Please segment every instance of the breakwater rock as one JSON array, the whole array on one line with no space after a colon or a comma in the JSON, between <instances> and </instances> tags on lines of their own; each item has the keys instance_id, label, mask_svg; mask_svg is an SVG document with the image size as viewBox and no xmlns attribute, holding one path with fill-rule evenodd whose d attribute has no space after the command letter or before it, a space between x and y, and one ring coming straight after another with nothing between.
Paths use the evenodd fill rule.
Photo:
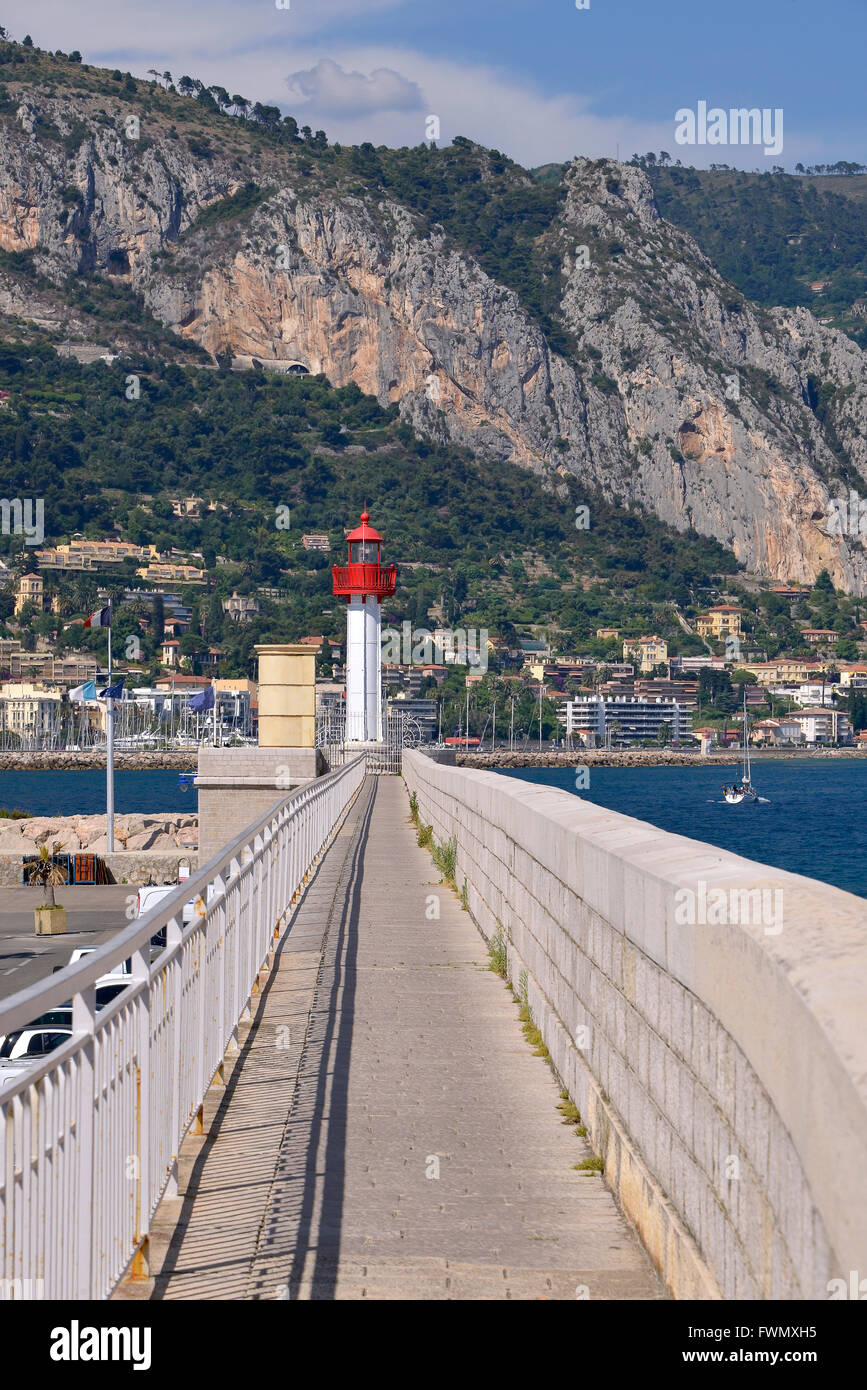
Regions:
<instances>
[{"instance_id":1,"label":"breakwater rock","mask_svg":"<svg viewBox=\"0 0 867 1390\"><path fill-rule=\"evenodd\" d=\"M83 770L106 769L106 756L104 750L92 750L71 751L0 752L0 771ZM174 750L167 751L116 752L114 758L115 771L134 770L154 771L161 770L195 771L197 767L197 751Z\"/></svg>"},{"instance_id":2,"label":"breakwater rock","mask_svg":"<svg viewBox=\"0 0 867 1390\"><path fill-rule=\"evenodd\" d=\"M697 753L647 749L625 750L583 749L576 751L554 752L529 752L457 753L455 765L473 768L488 769L528 767L553 767L608 766L631 767L671 766L705 766L711 764L740 764L741 751L716 752L703 756Z\"/></svg>"},{"instance_id":3,"label":"breakwater rock","mask_svg":"<svg viewBox=\"0 0 867 1390\"><path fill-rule=\"evenodd\" d=\"M43 843L50 851L57 844L59 853L77 853L83 851L103 855L107 850L106 816L102 814L47 817L32 817L16 820L0 820L0 855L24 856L38 853ZM198 818L196 814L146 813L115 814L114 827L116 851L173 852L179 850L196 850L198 843Z\"/></svg>"}]
</instances>

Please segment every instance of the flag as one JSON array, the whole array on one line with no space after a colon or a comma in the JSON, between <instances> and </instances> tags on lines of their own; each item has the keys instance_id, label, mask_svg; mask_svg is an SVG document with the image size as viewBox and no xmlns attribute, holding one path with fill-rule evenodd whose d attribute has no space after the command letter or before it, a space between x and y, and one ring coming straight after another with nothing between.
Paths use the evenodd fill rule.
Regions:
<instances>
[{"instance_id":1,"label":"flag","mask_svg":"<svg viewBox=\"0 0 867 1390\"><path fill-rule=\"evenodd\" d=\"M103 628L111 626L111 605L110 605L91 614L84 620L84 628Z\"/></svg>"},{"instance_id":2,"label":"flag","mask_svg":"<svg viewBox=\"0 0 867 1390\"><path fill-rule=\"evenodd\" d=\"M96 690L94 681L91 680L86 682L70 691L69 690L68 698L70 702L83 702L96 699Z\"/></svg>"},{"instance_id":3,"label":"flag","mask_svg":"<svg viewBox=\"0 0 867 1390\"><path fill-rule=\"evenodd\" d=\"M125 676L121 676L117 681L110 686L104 688L99 691L99 698L102 700L118 700L122 698L123 688Z\"/></svg>"},{"instance_id":4,"label":"flag","mask_svg":"<svg viewBox=\"0 0 867 1390\"><path fill-rule=\"evenodd\" d=\"M213 685L192 697L189 702L189 710L199 713L213 708L215 701L215 694Z\"/></svg>"}]
</instances>

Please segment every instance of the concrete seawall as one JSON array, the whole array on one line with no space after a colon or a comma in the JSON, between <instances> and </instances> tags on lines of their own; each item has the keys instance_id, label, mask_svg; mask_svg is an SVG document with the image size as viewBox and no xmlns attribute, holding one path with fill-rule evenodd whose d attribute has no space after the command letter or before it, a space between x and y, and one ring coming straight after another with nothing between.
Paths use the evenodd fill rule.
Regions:
<instances>
[{"instance_id":1,"label":"concrete seawall","mask_svg":"<svg viewBox=\"0 0 867 1390\"><path fill-rule=\"evenodd\" d=\"M676 1298L828 1299L831 1279L867 1276L867 1207L862 1192L867 1163L867 904L853 895L745 859L591 805L573 796L486 772L438 765L420 753L404 752L404 777L437 841L457 840L457 884L465 883L470 910L486 938L503 929L514 987L523 985L555 1066L579 1108L609 1182Z\"/></svg>"}]
</instances>

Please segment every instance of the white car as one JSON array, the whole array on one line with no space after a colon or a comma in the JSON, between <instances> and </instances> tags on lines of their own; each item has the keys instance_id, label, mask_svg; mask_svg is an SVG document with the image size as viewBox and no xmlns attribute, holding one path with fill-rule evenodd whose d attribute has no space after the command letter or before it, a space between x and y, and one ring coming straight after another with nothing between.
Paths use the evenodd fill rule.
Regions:
<instances>
[{"instance_id":1,"label":"white car","mask_svg":"<svg viewBox=\"0 0 867 1390\"><path fill-rule=\"evenodd\" d=\"M101 977L99 983L120 975L131 975L132 961L128 958L114 966L112 970L108 975ZM71 966L96 950L94 946L74 949L67 964Z\"/></svg>"},{"instance_id":2,"label":"white car","mask_svg":"<svg viewBox=\"0 0 867 1390\"><path fill-rule=\"evenodd\" d=\"M31 1027L14 1031L4 1036L0 1045L0 1060L24 1060L31 1061L44 1056L56 1049L73 1036L71 1028L57 1027L46 1028L38 1027Z\"/></svg>"},{"instance_id":3,"label":"white car","mask_svg":"<svg viewBox=\"0 0 867 1390\"><path fill-rule=\"evenodd\" d=\"M154 908L158 902L176 890L179 884L145 886L139 889L137 896L137 905L136 918L141 917ZM195 919L199 914L196 910L196 900L191 898L184 904L182 919L184 926Z\"/></svg>"},{"instance_id":4,"label":"white car","mask_svg":"<svg viewBox=\"0 0 867 1390\"><path fill-rule=\"evenodd\" d=\"M13 1081L26 1074L28 1070L28 1066L26 1060L13 1060L0 1058L0 1088L2 1088L5 1082Z\"/></svg>"}]
</instances>

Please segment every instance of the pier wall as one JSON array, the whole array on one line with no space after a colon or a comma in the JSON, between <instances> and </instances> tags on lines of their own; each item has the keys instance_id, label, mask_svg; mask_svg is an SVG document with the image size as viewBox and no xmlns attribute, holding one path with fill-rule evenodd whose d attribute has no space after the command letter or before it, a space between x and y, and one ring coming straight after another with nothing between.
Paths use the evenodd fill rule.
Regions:
<instances>
[{"instance_id":1,"label":"pier wall","mask_svg":"<svg viewBox=\"0 0 867 1390\"><path fill-rule=\"evenodd\" d=\"M199 855L196 847L174 851L117 851L112 853L97 851L99 857L110 873L114 884L129 883L133 888L149 884L176 883L181 865L188 866L191 874L195 874L199 864ZM23 856L0 854L0 887L20 886L22 882ZM57 888L57 899L62 902L62 886Z\"/></svg>"},{"instance_id":2,"label":"pier wall","mask_svg":"<svg viewBox=\"0 0 867 1390\"><path fill-rule=\"evenodd\" d=\"M788 874L589 804L578 797L489 772L439 765L421 753L404 750L403 776L437 842L457 839L457 886L465 884L469 909L485 938L504 932L512 986L526 997L558 1073L579 1109L605 1175L675 1297L701 1299L828 1299L830 1280L867 1276L867 1205L862 1198L867 1161L867 906L862 899L797 875Z\"/></svg>"}]
</instances>

